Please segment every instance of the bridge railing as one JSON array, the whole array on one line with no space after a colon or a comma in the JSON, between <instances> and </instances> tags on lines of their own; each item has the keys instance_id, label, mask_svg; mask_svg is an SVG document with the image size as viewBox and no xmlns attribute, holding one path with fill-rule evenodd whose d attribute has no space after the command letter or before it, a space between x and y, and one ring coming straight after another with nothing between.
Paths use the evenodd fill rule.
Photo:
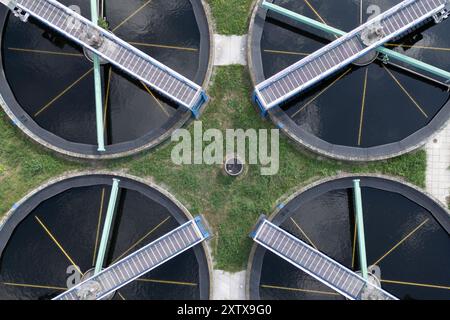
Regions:
<instances>
[{"instance_id":1,"label":"bridge railing","mask_svg":"<svg viewBox=\"0 0 450 320\"><path fill-rule=\"evenodd\" d=\"M259 244L284 260L290 263L347 298L351 300L362 300L366 299L383 300L397 300L397 298L380 288L367 281L362 277L294 236L270 222L263 215L258 222L253 232L250 236Z\"/></svg>"},{"instance_id":2,"label":"bridge railing","mask_svg":"<svg viewBox=\"0 0 450 320\"><path fill-rule=\"evenodd\" d=\"M85 299L100 300L110 295L120 288L154 269L200 243L208 239L210 235L203 223L202 218L196 217L154 241L117 262L90 278L82 282L54 298L54 300L80 300Z\"/></svg>"}]
</instances>

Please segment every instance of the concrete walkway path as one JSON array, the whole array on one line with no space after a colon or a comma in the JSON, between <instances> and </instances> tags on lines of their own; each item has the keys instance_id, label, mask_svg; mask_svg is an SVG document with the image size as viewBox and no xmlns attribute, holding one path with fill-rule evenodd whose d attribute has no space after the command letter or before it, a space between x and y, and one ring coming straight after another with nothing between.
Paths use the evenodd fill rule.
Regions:
<instances>
[{"instance_id":1,"label":"concrete walkway path","mask_svg":"<svg viewBox=\"0 0 450 320\"><path fill-rule=\"evenodd\" d=\"M217 66L234 65L232 64L247 65L247 55L246 51L247 39L247 35L239 36L227 36L216 34L214 36L215 55L214 60L214 65Z\"/></svg>"},{"instance_id":2,"label":"concrete walkway path","mask_svg":"<svg viewBox=\"0 0 450 320\"><path fill-rule=\"evenodd\" d=\"M443 204L448 205L450 193L450 124L448 124L435 138L426 145L427 159L426 186L427 191L442 202Z\"/></svg>"}]
</instances>

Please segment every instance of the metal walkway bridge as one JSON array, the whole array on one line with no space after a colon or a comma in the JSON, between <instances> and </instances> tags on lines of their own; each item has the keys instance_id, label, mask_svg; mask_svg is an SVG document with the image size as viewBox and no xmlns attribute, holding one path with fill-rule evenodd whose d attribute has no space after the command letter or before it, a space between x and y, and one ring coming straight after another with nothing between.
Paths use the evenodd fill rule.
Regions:
<instances>
[{"instance_id":1,"label":"metal walkway bridge","mask_svg":"<svg viewBox=\"0 0 450 320\"><path fill-rule=\"evenodd\" d=\"M255 99L264 114L271 108L280 104L297 94L314 85L387 42L401 37L417 28L444 11L449 0L405 0L382 14L355 29L308 56L257 85L255 89Z\"/></svg>"},{"instance_id":2,"label":"metal walkway bridge","mask_svg":"<svg viewBox=\"0 0 450 320\"><path fill-rule=\"evenodd\" d=\"M204 226L201 217L197 217L170 232L119 261L90 278L73 287L67 291L54 298L53 300L99 300L106 297L122 287L182 253L209 238L209 234Z\"/></svg>"},{"instance_id":3,"label":"metal walkway bridge","mask_svg":"<svg viewBox=\"0 0 450 320\"><path fill-rule=\"evenodd\" d=\"M276 226L264 218L261 218L258 223L254 232L251 236L256 242L272 252L318 280L347 298L351 300L398 300L398 299L337 262L280 228Z\"/></svg>"},{"instance_id":4,"label":"metal walkway bridge","mask_svg":"<svg viewBox=\"0 0 450 320\"><path fill-rule=\"evenodd\" d=\"M75 42L93 52L130 75L146 84L183 107L188 108L197 118L200 107L207 101L206 95L200 86L117 37L109 31L103 29L55 0L0 0L0 2L5 4L24 22L31 16Z\"/></svg>"}]
</instances>

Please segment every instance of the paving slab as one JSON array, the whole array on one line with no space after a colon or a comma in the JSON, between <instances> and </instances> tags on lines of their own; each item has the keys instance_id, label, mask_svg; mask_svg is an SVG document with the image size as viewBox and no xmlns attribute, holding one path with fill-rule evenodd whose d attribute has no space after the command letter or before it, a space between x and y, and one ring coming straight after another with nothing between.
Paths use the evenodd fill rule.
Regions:
<instances>
[{"instance_id":1,"label":"paving slab","mask_svg":"<svg viewBox=\"0 0 450 320\"><path fill-rule=\"evenodd\" d=\"M426 145L427 159L426 184L426 190L446 205L448 204L450 193L450 124L448 124L435 138Z\"/></svg>"},{"instance_id":2,"label":"paving slab","mask_svg":"<svg viewBox=\"0 0 450 320\"><path fill-rule=\"evenodd\" d=\"M245 291L246 271L242 271L234 273L227 272L222 270L213 270L213 280L214 286L212 296L212 300L245 300Z\"/></svg>"},{"instance_id":3,"label":"paving slab","mask_svg":"<svg viewBox=\"0 0 450 320\"><path fill-rule=\"evenodd\" d=\"M247 35L239 36L234 35L230 36L215 34L214 37L214 65L216 66L235 65L233 64L243 65L247 64L246 52L247 40Z\"/></svg>"}]
</instances>

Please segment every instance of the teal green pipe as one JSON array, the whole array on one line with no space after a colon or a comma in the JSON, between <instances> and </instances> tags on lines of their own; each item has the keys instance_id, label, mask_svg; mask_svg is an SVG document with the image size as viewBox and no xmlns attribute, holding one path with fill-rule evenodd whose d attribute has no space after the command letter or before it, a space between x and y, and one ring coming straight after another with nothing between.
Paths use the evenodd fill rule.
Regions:
<instances>
[{"instance_id":1,"label":"teal green pipe","mask_svg":"<svg viewBox=\"0 0 450 320\"><path fill-rule=\"evenodd\" d=\"M358 240L358 246L359 252L360 264L362 275L367 281L368 277L368 271L366 253L364 227L363 212L361 191L360 184L360 179L354 179L353 182L354 186L353 190L354 196L354 204L356 215L355 220L356 218L356 225Z\"/></svg>"},{"instance_id":2,"label":"teal green pipe","mask_svg":"<svg viewBox=\"0 0 450 320\"><path fill-rule=\"evenodd\" d=\"M415 67L418 69L423 70L430 73L441 77L445 79L450 80L450 73L444 70L410 57L392 50L383 47L376 48L380 53L385 54L388 58L406 63Z\"/></svg>"},{"instance_id":3,"label":"teal green pipe","mask_svg":"<svg viewBox=\"0 0 450 320\"><path fill-rule=\"evenodd\" d=\"M98 151L102 152L106 151L105 149L104 136L103 109L102 94L102 89L100 67L100 61L99 57L95 54L93 54L94 81L95 91L96 120L97 132ZM97 0L91 0L90 4L91 10L91 20L94 24L98 25L98 5Z\"/></svg>"},{"instance_id":4,"label":"teal green pipe","mask_svg":"<svg viewBox=\"0 0 450 320\"><path fill-rule=\"evenodd\" d=\"M263 1L261 6L265 9L273 11L299 22L300 22L315 28L338 36L342 36L346 34L346 32L327 25L292 11L282 7L269 2Z\"/></svg>"},{"instance_id":5,"label":"teal green pipe","mask_svg":"<svg viewBox=\"0 0 450 320\"><path fill-rule=\"evenodd\" d=\"M100 243L97 257L95 265L95 269L94 274L98 274L102 270L104 263L106 252L108 245L112 223L115 211L119 190L119 185L120 179L113 179L113 182L110 196L107 211L103 228L102 235Z\"/></svg>"},{"instance_id":6,"label":"teal green pipe","mask_svg":"<svg viewBox=\"0 0 450 320\"><path fill-rule=\"evenodd\" d=\"M273 11L299 22L303 23L307 25L325 32L329 33L333 35L342 36L346 34L346 32L335 28L328 25L294 12L277 5L264 1L263 0L262 7L265 9ZM408 64L420 69L448 80L450 80L450 72L441 69L431 65L397 52L383 47L378 47L376 50L385 55L390 59L397 60Z\"/></svg>"}]
</instances>

